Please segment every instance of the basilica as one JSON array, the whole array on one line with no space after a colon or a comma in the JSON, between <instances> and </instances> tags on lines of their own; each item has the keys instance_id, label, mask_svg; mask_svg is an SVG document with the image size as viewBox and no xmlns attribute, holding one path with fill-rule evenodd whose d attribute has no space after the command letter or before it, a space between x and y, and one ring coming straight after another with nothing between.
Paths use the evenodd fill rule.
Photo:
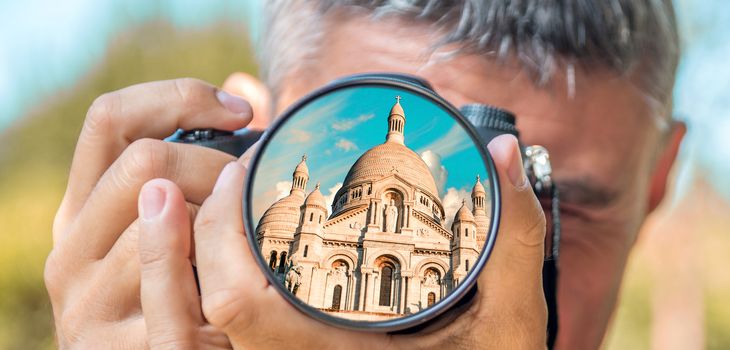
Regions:
<instances>
[{"instance_id":1,"label":"basilica","mask_svg":"<svg viewBox=\"0 0 730 350\"><path fill-rule=\"evenodd\" d=\"M405 114L398 96L396 102L388 115L385 142L368 150L352 165L332 203L327 203L318 183L307 195L310 176L305 155L294 169L290 194L271 205L262 216L256 229L257 242L269 266L287 289L309 305L337 316L357 320L381 320L417 312L437 302L459 284L476 261L486 238L489 224L488 207L485 190L478 176L471 192L471 203L463 202L447 228L445 212L432 172L418 154L405 145Z\"/></svg>"}]
</instances>

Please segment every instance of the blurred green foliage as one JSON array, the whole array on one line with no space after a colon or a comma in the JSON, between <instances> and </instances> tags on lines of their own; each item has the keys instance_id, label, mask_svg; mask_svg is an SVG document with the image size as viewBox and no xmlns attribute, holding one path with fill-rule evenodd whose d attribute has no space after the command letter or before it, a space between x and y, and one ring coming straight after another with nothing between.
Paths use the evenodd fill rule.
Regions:
<instances>
[{"instance_id":1,"label":"blurred green foliage","mask_svg":"<svg viewBox=\"0 0 730 350\"><path fill-rule=\"evenodd\" d=\"M219 86L231 71L255 72L255 67L244 26L240 24L222 23L213 27L182 31L165 22L155 21L121 34L113 40L104 57L80 82L52 96L39 96L32 110L1 135L0 152L0 326L0 349L29 349L54 348L52 314L43 280L44 261L52 246L51 229L54 215L63 195L76 140L80 131L87 109L95 98L103 93L141 82L188 76L199 78Z\"/></svg>"}]
</instances>

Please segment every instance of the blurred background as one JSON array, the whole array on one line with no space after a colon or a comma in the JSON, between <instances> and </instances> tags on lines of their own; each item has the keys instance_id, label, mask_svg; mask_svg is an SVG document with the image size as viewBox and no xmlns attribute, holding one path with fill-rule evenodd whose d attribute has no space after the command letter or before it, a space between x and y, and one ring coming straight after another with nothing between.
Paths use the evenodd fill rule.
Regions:
<instances>
[{"instance_id":1,"label":"blurred background","mask_svg":"<svg viewBox=\"0 0 730 350\"><path fill-rule=\"evenodd\" d=\"M140 82L189 76L220 85L231 71L256 72L254 54L262 0L226 0L206 1L184 0L65 0L62 5L51 0L2 1L0 5L0 320L0 349L37 349L54 348L52 316L43 281L43 265L51 246L52 219L63 195L72 154L88 105L100 94ZM690 125L673 180L672 194L646 224L629 261L619 304L604 345L605 349L730 349L730 176L730 65L730 4L723 0L675 0L683 51L675 93L676 116Z\"/></svg>"}]
</instances>

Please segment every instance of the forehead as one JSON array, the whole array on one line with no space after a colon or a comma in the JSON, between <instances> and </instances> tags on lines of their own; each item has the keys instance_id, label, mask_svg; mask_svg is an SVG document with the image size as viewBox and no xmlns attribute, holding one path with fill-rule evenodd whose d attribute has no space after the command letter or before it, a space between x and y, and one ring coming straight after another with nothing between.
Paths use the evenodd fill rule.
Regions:
<instances>
[{"instance_id":1,"label":"forehead","mask_svg":"<svg viewBox=\"0 0 730 350\"><path fill-rule=\"evenodd\" d=\"M534 79L515 63L508 61L497 62L488 57L473 55L447 55L456 47L444 47L435 51L431 49L440 37L428 24L391 18L374 21L363 18L331 19L326 23L321 43L311 61L304 65L282 85L290 87L281 103L287 105L300 96L341 76L365 72L398 72L418 75L429 81L438 93L456 106L468 103L479 103L499 106L515 113L522 141L527 144L539 144L547 147L551 154L556 177L578 185L586 183L597 184L608 194L630 187L631 181L636 181L638 172L646 170L658 133L652 122L650 106L644 96L629 80L597 67L576 66L571 77L565 68L558 68L549 83L538 87Z\"/></svg>"}]
</instances>

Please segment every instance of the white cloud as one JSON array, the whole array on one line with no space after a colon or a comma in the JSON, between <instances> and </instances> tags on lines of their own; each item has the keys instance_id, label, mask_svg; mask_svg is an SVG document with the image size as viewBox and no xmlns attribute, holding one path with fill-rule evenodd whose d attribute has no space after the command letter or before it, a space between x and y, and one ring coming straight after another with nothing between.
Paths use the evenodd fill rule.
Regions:
<instances>
[{"instance_id":1,"label":"white cloud","mask_svg":"<svg viewBox=\"0 0 730 350\"><path fill-rule=\"evenodd\" d=\"M356 118L340 120L333 123L331 128L337 131L345 131L350 130L356 126L362 123L371 119L375 116L372 112L368 114L361 115Z\"/></svg>"},{"instance_id":2,"label":"white cloud","mask_svg":"<svg viewBox=\"0 0 730 350\"><path fill-rule=\"evenodd\" d=\"M327 208L328 216L331 215L332 211L332 205L336 194L342 186L342 182L338 182L338 183L328 189L328 193L329 194L325 195L325 200L327 204Z\"/></svg>"},{"instance_id":3,"label":"white cloud","mask_svg":"<svg viewBox=\"0 0 730 350\"><path fill-rule=\"evenodd\" d=\"M354 150L358 150L358 146L353 142L349 140L342 138L334 145L338 148L346 152L352 151Z\"/></svg>"},{"instance_id":4,"label":"white cloud","mask_svg":"<svg viewBox=\"0 0 730 350\"><path fill-rule=\"evenodd\" d=\"M441 161L441 157L436 153L430 150L427 150L423 152L422 151L421 156L422 160L426 163L430 171L436 182L437 187L440 194L444 194L444 187L448 177L448 172L446 168L442 165Z\"/></svg>"},{"instance_id":5,"label":"white cloud","mask_svg":"<svg viewBox=\"0 0 730 350\"><path fill-rule=\"evenodd\" d=\"M292 181L281 181L276 183L275 188L277 193L275 201L285 197L289 195L291 190L292 185Z\"/></svg>"},{"instance_id":6,"label":"white cloud","mask_svg":"<svg viewBox=\"0 0 730 350\"><path fill-rule=\"evenodd\" d=\"M447 229L450 229L454 218L454 216L462 204L462 200L466 200L467 206L471 209L471 194L468 190L463 188L458 190L453 187L447 188L447 190L442 202L444 209L446 217L446 225Z\"/></svg>"},{"instance_id":7,"label":"white cloud","mask_svg":"<svg viewBox=\"0 0 730 350\"><path fill-rule=\"evenodd\" d=\"M302 130L292 129L288 131L288 134L284 141L289 144L296 143L304 143L309 142L312 138L312 133Z\"/></svg>"}]
</instances>

